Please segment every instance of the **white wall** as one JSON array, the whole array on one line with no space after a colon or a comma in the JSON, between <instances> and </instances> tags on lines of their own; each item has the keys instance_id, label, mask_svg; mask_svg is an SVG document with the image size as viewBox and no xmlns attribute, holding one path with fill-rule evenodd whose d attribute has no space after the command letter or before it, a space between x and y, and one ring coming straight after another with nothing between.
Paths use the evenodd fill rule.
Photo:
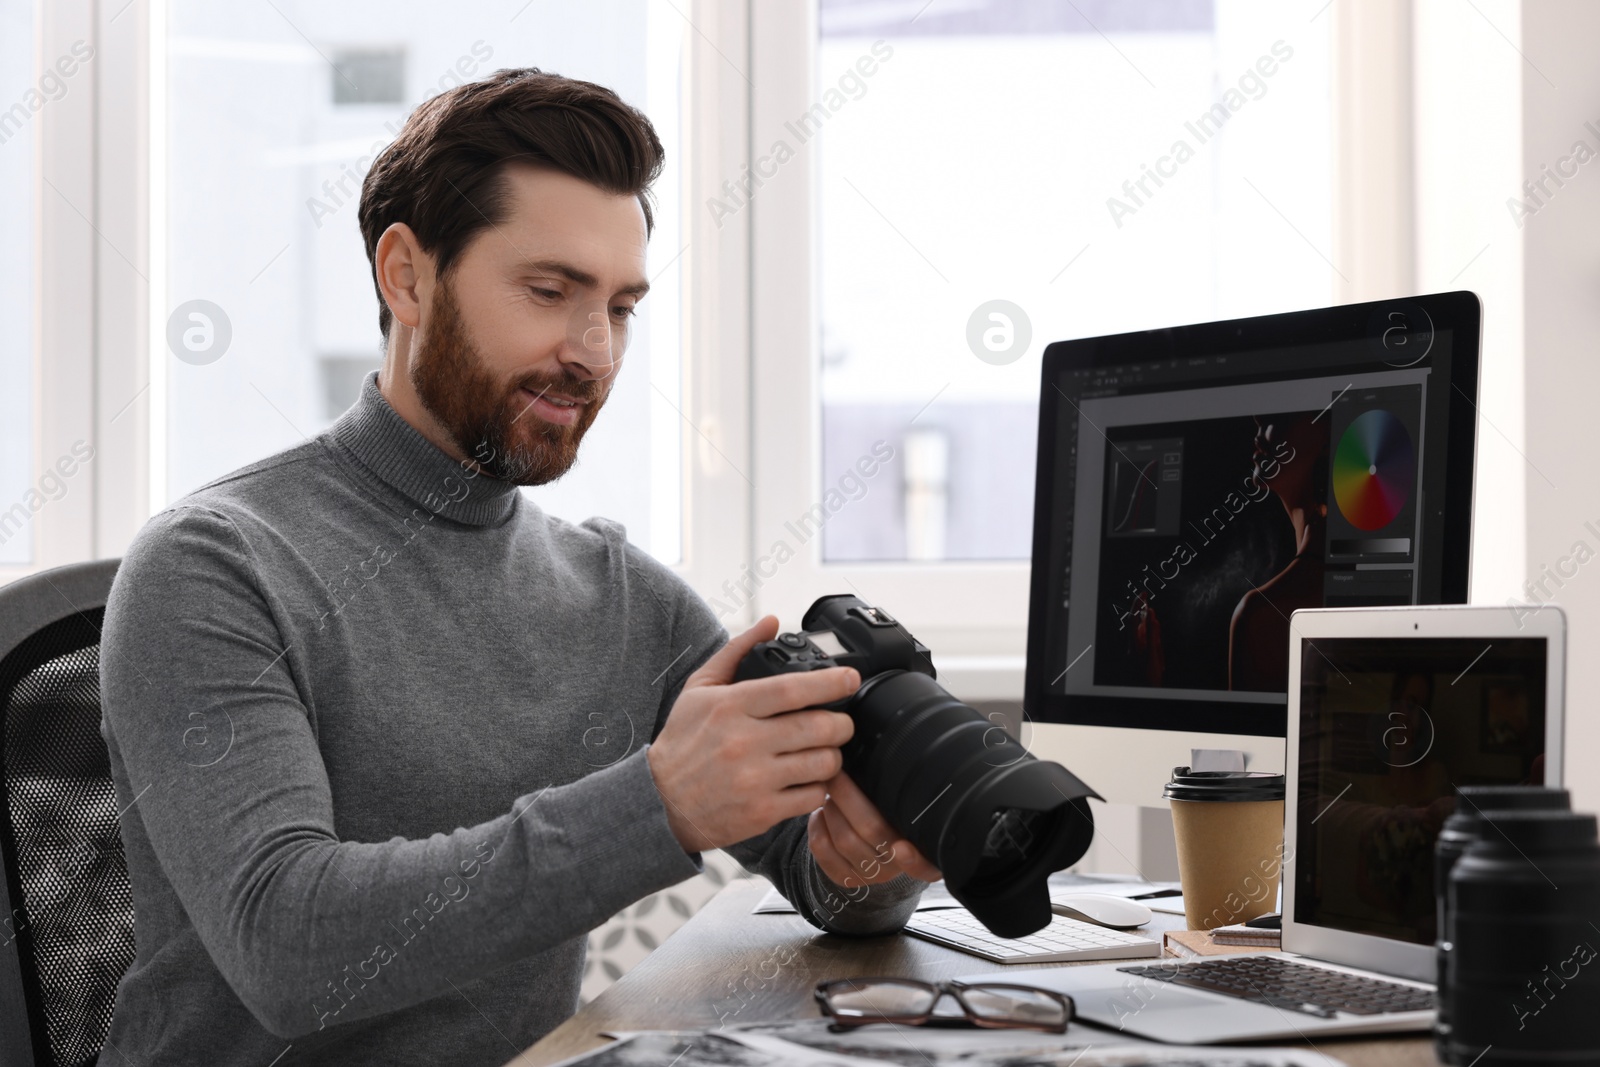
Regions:
<instances>
[{"instance_id":1,"label":"white wall","mask_svg":"<svg viewBox=\"0 0 1600 1067\"><path fill-rule=\"evenodd\" d=\"M1413 11L1413 145L1416 291L1424 293L1468 289L1478 294L1484 307L1477 443L1470 600L1475 603L1501 603L1520 592L1527 561L1525 516L1506 502L1519 500L1536 475L1528 469L1525 453L1523 263L1522 238L1503 201L1521 182L1521 90L1526 66L1517 52L1521 0L1476 0L1476 6L1453 0L1416 0Z\"/></svg>"},{"instance_id":2,"label":"white wall","mask_svg":"<svg viewBox=\"0 0 1600 1067\"><path fill-rule=\"evenodd\" d=\"M1600 549L1600 538L1586 523L1600 530L1600 475L1595 470L1597 410L1600 406L1600 227L1600 157L1586 163L1549 196L1521 228L1525 265L1527 573L1531 580L1543 579L1547 566L1563 585L1547 579L1546 585L1569 618L1567 711L1568 719L1567 777L1579 808L1600 810L1600 779L1592 770L1600 754L1600 719L1594 708L1600 691L1600 562L1588 558ZM1538 178L1545 164L1554 167L1580 140L1600 154L1600 64L1595 63L1595 44L1600 41L1600 5L1588 0L1525 0L1522 15L1522 179ZM1519 189L1507 189L1502 198L1522 195ZM1587 545L1587 553L1574 553L1580 540Z\"/></svg>"}]
</instances>

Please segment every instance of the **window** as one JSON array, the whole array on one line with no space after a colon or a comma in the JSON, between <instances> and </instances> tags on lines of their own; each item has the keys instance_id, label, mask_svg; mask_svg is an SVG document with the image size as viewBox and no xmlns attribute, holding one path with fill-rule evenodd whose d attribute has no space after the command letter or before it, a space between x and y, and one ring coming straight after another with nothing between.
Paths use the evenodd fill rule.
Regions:
<instances>
[{"instance_id":1,"label":"window","mask_svg":"<svg viewBox=\"0 0 1600 1067\"><path fill-rule=\"evenodd\" d=\"M324 430L354 399L361 381L381 360L377 301L356 218L362 177L412 109L427 97L503 67L532 65L607 85L651 116L667 149L668 171L657 187L657 224L651 247L652 288L606 412L587 437L580 463L565 479L527 492L543 509L578 522L597 513L623 521L634 541L668 563L680 557L679 338L679 58L688 25L669 7L641 0L572 5L540 0L506 11L423 3L321 4L303 0L256 7L172 0L166 34L166 213L165 299L156 306L166 321L164 484L154 487L156 508L227 472Z\"/></svg>"},{"instance_id":2,"label":"window","mask_svg":"<svg viewBox=\"0 0 1600 1067\"><path fill-rule=\"evenodd\" d=\"M1081 0L1064 5L1005 0L604 0L582 5L526 0L493 11L412 3L218 5L186 0L98 9L0 0L8 64L0 72L0 183L31 190L33 257L23 252L26 212L6 215L0 271L26 261L33 295L5 286L7 342L0 350L0 516L81 439L95 448L91 474L32 516L31 549L20 532L0 544L0 580L31 567L121 552L148 514L212 479L326 428L380 358L375 303L354 212L364 168L422 98L500 67L533 64L611 85L653 117L668 151L651 251L652 284L617 391L570 475L529 495L561 517L616 516L637 543L678 568L730 626L767 609L791 618L817 594L849 590L888 605L940 650L1021 658L1038 362L1048 341L1378 296L1411 283L1412 205L1492 202L1503 175L1440 202L1454 172L1412 192L1407 165L1410 14L1322 0ZM97 73L35 111L15 109L49 61L83 41ZM1473 281L1461 268L1485 243L1456 227L1432 290ZM1519 441L1509 388L1485 396L1486 412ZM1477 123L1459 137L1510 160L1512 137L1479 139ZM1463 27L1505 46L1481 13L1466 8ZM11 340L31 321L33 354Z\"/></svg>"},{"instance_id":3,"label":"window","mask_svg":"<svg viewBox=\"0 0 1600 1067\"><path fill-rule=\"evenodd\" d=\"M328 354L318 357L322 388L322 418L329 422L335 420L357 400L364 379L371 373L380 369L382 362L381 354Z\"/></svg>"},{"instance_id":4,"label":"window","mask_svg":"<svg viewBox=\"0 0 1600 1067\"><path fill-rule=\"evenodd\" d=\"M401 104L405 102L405 48L383 49L367 48L341 49L333 52L329 72L334 104Z\"/></svg>"},{"instance_id":5,"label":"window","mask_svg":"<svg viewBox=\"0 0 1600 1067\"><path fill-rule=\"evenodd\" d=\"M871 491L829 518L822 543L823 562L1029 559L1040 356L1049 341L1328 304L1337 275L1331 264L1332 189L1328 18L1308 21L1315 8L1244 0L1085 0L1063 5L987 0L969 3L873 4L820 0L814 105L792 128L815 139L821 480L827 487L879 441L898 456Z\"/></svg>"},{"instance_id":6,"label":"window","mask_svg":"<svg viewBox=\"0 0 1600 1067\"><path fill-rule=\"evenodd\" d=\"M33 504L44 500L33 480L33 412L34 298L33 280L34 187L33 118L64 85L53 72L51 82L42 84L34 59L33 4L24 0L0 1L0 202L9 206L0 216L0 383L0 502L0 565L27 565L33 557Z\"/></svg>"}]
</instances>

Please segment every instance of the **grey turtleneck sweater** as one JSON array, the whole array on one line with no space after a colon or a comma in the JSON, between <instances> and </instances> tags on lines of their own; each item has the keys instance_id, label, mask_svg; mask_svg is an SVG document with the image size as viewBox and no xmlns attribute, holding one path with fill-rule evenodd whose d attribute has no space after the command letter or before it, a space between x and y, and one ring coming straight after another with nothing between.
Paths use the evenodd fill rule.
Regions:
<instances>
[{"instance_id":1,"label":"grey turtleneck sweater","mask_svg":"<svg viewBox=\"0 0 1600 1067\"><path fill-rule=\"evenodd\" d=\"M137 959L122 981L103 1063L120 1065L502 1064L575 1011L588 931L631 903L702 869L672 836L644 754L686 680L728 637L707 607L673 572L626 542L622 527L604 518L573 525L544 514L511 484L469 474L404 422L380 395L370 376L356 405L323 435L204 487L153 518L130 546L107 605L102 647L104 722L134 898ZM843 934L893 931L908 918L921 885L904 876L849 900L815 868L799 818L728 850L745 866L767 876L813 923Z\"/></svg>"}]
</instances>

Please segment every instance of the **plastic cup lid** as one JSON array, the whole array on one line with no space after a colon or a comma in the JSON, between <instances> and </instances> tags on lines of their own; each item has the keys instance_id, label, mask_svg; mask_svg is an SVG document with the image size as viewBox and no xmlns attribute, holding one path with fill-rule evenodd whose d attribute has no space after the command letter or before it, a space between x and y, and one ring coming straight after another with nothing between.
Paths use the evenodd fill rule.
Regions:
<instances>
[{"instance_id":1,"label":"plastic cup lid","mask_svg":"<svg viewBox=\"0 0 1600 1067\"><path fill-rule=\"evenodd\" d=\"M1164 787L1163 796L1168 799L1191 801L1228 801L1241 802L1264 801L1282 801L1285 796L1285 775L1266 772L1238 771L1191 771L1187 765L1174 768L1172 779Z\"/></svg>"}]
</instances>

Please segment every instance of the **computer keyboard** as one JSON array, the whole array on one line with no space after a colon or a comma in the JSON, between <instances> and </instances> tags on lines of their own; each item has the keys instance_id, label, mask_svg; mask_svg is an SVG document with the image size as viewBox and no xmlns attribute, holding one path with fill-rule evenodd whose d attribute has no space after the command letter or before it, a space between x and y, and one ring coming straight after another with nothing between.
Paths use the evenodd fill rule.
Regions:
<instances>
[{"instance_id":1,"label":"computer keyboard","mask_svg":"<svg viewBox=\"0 0 1600 1067\"><path fill-rule=\"evenodd\" d=\"M1323 1018L1333 1018L1338 1011L1362 1016L1433 1009L1435 1002L1432 990L1337 971L1274 956L1239 956L1215 958L1173 965L1121 967L1119 971L1180 986L1192 987Z\"/></svg>"},{"instance_id":2,"label":"computer keyboard","mask_svg":"<svg viewBox=\"0 0 1600 1067\"><path fill-rule=\"evenodd\" d=\"M1050 925L1037 933L1022 938L1006 939L997 937L968 911L960 909L916 913L905 928L907 933L999 963L1039 963L1160 957L1160 940L1055 915Z\"/></svg>"}]
</instances>

